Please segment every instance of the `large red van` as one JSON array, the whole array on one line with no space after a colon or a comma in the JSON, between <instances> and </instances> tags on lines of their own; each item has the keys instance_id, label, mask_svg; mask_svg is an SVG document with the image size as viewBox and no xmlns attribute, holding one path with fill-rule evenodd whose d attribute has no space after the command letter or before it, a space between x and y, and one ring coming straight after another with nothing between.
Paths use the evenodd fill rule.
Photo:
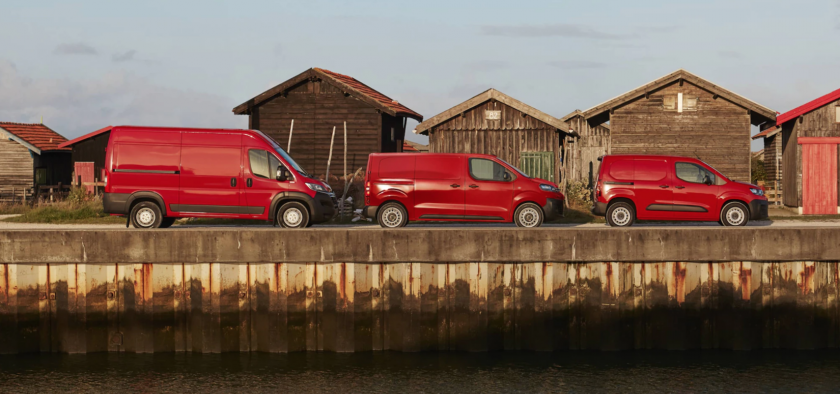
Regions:
<instances>
[{"instance_id":1,"label":"large red van","mask_svg":"<svg viewBox=\"0 0 840 394\"><path fill-rule=\"evenodd\" d=\"M274 140L257 130L197 129L120 126L112 128L106 151L104 209L106 213L128 216L135 228L170 227L176 218L190 217L270 220L284 227L299 228L326 221L334 216L336 199L329 186L306 173Z\"/></svg>"},{"instance_id":2,"label":"large red van","mask_svg":"<svg viewBox=\"0 0 840 394\"><path fill-rule=\"evenodd\" d=\"M715 221L725 226L744 226L750 221L768 217L768 202L761 187L751 184L730 180L710 166L700 160L686 157L642 155L607 155L602 158L597 182L594 191L592 214L605 216L609 225L621 227L632 225L636 219L647 220Z\"/></svg>"},{"instance_id":3,"label":"large red van","mask_svg":"<svg viewBox=\"0 0 840 394\"><path fill-rule=\"evenodd\" d=\"M376 219L382 227L393 228L405 226L409 221L455 221L512 222L521 227L538 227L546 220L553 220L563 214L564 197L555 185L545 180L530 177L515 167L494 156L479 154L467 154L403 153L381 154L376 153L369 156L365 184L365 201L364 216Z\"/></svg>"}]
</instances>

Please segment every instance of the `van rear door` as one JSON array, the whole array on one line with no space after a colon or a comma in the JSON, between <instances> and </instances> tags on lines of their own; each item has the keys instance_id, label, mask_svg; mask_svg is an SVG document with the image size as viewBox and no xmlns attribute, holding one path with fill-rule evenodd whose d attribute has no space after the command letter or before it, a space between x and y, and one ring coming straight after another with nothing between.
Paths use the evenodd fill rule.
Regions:
<instances>
[{"instance_id":1,"label":"van rear door","mask_svg":"<svg viewBox=\"0 0 840 394\"><path fill-rule=\"evenodd\" d=\"M672 211L673 199L673 193L671 173L668 158L639 158L635 160L634 183L634 190L636 197L637 218L642 220L655 219L670 219L674 216Z\"/></svg>"},{"instance_id":2,"label":"van rear door","mask_svg":"<svg viewBox=\"0 0 840 394\"><path fill-rule=\"evenodd\" d=\"M415 173L415 211L418 219L463 219L465 210L464 171L466 167L464 160L464 155L456 154L417 154Z\"/></svg>"},{"instance_id":3,"label":"van rear door","mask_svg":"<svg viewBox=\"0 0 840 394\"><path fill-rule=\"evenodd\" d=\"M220 214L225 215L235 215L240 213L240 197L242 185L242 166L241 133L235 133L200 131L182 131L180 199L179 205L173 205L172 210L180 212Z\"/></svg>"}]
</instances>

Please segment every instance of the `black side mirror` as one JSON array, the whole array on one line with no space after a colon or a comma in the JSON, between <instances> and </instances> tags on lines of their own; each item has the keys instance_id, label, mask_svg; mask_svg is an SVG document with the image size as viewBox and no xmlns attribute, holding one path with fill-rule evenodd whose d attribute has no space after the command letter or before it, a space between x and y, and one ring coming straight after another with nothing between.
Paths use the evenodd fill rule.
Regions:
<instances>
[{"instance_id":1,"label":"black side mirror","mask_svg":"<svg viewBox=\"0 0 840 394\"><path fill-rule=\"evenodd\" d=\"M504 172L503 175L503 180L505 181L509 181L511 180L511 176L508 172Z\"/></svg>"},{"instance_id":2,"label":"black side mirror","mask_svg":"<svg viewBox=\"0 0 840 394\"><path fill-rule=\"evenodd\" d=\"M279 181L287 181L292 178L291 177L291 173L283 166L281 165L277 167L276 176L276 180Z\"/></svg>"},{"instance_id":3,"label":"black side mirror","mask_svg":"<svg viewBox=\"0 0 840 394\"><path fill-rule=\"evenodd\" d=\"M713 183L710 177L709 176L705 176L703 182L704 184L709 185L709 186L713 184Z\"/></svg>"}]
</instances>

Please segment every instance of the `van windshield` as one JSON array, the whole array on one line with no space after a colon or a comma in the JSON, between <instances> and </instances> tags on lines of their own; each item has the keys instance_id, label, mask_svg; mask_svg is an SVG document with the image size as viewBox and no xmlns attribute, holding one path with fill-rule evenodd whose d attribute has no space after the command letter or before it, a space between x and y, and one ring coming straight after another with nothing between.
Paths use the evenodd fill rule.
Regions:
<instances>
[{"instance_id":1,"label":"van windshield","mask_svg":"<svg viewBox=\"0 0 840 394\"><path fill-rule=\"evenodd\" d=\"M271 145L278 155L287 163L299 173L304 176L310 176L289 154L284 151L274 139L265 134L258 130L252 130L263 136Z\"/></svg>"},{"instance_id":2,"label":"van windshield","mask_svg":"<svg viewBox=\"0 0 840 394\"><path fill-rule=\"evenodd\" d=\"M532 178L526 174L521 170L502 159L500 158L497 159L499 160L515 171L522 176L526 178Z\"/></svg>"}]
</instances>

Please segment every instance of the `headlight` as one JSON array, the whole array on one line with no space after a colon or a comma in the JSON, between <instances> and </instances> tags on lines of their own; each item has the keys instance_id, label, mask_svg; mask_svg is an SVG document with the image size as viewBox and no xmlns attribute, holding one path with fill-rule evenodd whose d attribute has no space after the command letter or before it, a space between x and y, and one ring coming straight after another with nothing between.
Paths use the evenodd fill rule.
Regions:
<instances>
[{"instance_id":1,"label":"headlight","mask_svg":"<svg viewBox=\"0 0 840 394\"><path fill-rule=\"evenodd\" d=\"M545 184L541 184L540 187L541 190L551 192L559 192L559 189L551 185Z\"/></svg>"},{"instance_id":2,"label":"headlight","mask_svg":"<svg viewBox=\"0 0 840 394\"><path fill-rule=\"evenodd\" d=\"M759 196L763 196L764 195L764 191L760 189L754 188L750 188L750 191L755 195Z\"/></svg>"},{"instance_id":3,"label":"headlight","mask_svg":"<svg viewBox=\"0 0 840 394\"><path fill-rule=\"evenodd\" d=\"M328 191L328 189L327 189L321 185L317 184L310 183L306 183L306 186L310 188L312 190L318 192L322 192L327 193Z\"/></svg>"}]
</instances>

